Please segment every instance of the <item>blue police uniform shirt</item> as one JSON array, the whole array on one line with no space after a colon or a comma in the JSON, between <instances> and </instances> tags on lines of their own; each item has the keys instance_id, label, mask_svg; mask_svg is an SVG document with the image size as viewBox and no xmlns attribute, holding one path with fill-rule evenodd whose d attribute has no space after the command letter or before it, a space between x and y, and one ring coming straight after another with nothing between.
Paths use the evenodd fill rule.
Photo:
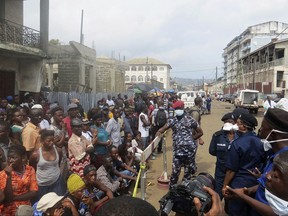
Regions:
<instances>
[{"instance_id":1,"label":"blue police uniform shirt","mask_svg":"<svg viewBox=\"0 0 288 216\"><path fill-rule=\"evenodd\" d=\"M255 195L255 199L259 201L268 205L269 205L268 201L266 199L265 194L265 190L266 178L266 174L272 170L273 166L273 160L276 156L282 152L287 151L288 151L288 146L284 148L272 155L271 156L267 162L267 163L264 169L260 178L258 178L259 187L258 188Z\"/></svg>"},{"instance_id":2,"label":"blue police uniform shirt","mask_svg":"<svg viewBox=\"0 0 288 216\"><path fill-rule=\"evenodd\" d=\"M255 133L250 131L244 134L243 134L233 141L231 145L229 150L229 154L227 155L226 168L235 172L235 176L230 184L231 187L236 188L249 187L257 185L257 179L247 171L256 167L261 168L266 158L266 154L261 140L257 137Z\"/></svg>"},{"instance_id":3,"label":"blue police uniform shirt","mask_svg":"<svg viewBox=\"0 0 288 216\"><path fill-rule=\"evenodd\" d=\"M227 131L220 130L215 133L214 134L210 143L209 149L209 153L214 156L216 156L216 161L215 176L224 178L225 177L226 169L225 164L227 159L227 155L228 149L232 141L229 140ZM237 133L234 134L234 138L233 140L237 139L238 137Z\"/></svg>"}]
</instances>

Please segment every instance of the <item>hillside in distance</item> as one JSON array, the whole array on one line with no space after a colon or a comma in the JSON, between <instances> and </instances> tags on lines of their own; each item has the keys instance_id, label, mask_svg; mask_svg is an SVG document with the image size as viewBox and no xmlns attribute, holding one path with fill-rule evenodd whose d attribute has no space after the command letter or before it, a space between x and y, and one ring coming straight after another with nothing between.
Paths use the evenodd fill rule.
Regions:
<instances>
[{"instance_id":1,"label":"hillside in distance","mask_svg":"<svg viewBox=\"0 0 288 216\"><path fill-rule=\"evenodd\" d=\"M171 79L173 80L171 81L174 81L179 84L183 86L187 86L194 85L194 86L203 85L203 79L197 79L183 78L175 77ZM205 79L204 81L205 83L209 83L215 81L212 79Z\"/></svg>"}]
</instances>

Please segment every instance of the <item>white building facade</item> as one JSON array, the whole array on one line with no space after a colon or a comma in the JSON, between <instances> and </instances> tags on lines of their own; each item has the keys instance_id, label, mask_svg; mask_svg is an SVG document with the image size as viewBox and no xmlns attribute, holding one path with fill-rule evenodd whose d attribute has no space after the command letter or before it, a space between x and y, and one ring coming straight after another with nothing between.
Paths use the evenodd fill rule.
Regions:
<instances>
[{"instance_id":1,"label":"white building facade","mask_svg":"<svg viewBox=\"0 0 288 216\"><path fill-rule=\"evenodd\" d=\"M164 63L156 59L146 57L148 58L138 58L132 59L126 62L129 66L125 73L125 83L126 87L128 87L134 84L146 82L144 83L150 83L151 79L164 84L164 89L169 89L170 87L170 70L173 68L168 64Z\"/></svg>"},{"instance_id":2,"label":"white building facade","mask_svg":"<svg viewBox=\"0 0 288 216\"><path fill-rule=\"evenodd\" d=\"M228 87L237 85L241 82L243 82L242 78L239 78L239 74L243 73L243 68L240 66L244 64L240 61L251 53L268 44L275 38L279 39L283 39L288 38L288 24L280 22L274 21L267 22L248 27L244 32L237 36L230 42L227 45L224 49L223 55L224 61L224 77L226 81L225 87ZM233 92L227 92L230 93L235 93Z\"/></svg>"}]
</instances>

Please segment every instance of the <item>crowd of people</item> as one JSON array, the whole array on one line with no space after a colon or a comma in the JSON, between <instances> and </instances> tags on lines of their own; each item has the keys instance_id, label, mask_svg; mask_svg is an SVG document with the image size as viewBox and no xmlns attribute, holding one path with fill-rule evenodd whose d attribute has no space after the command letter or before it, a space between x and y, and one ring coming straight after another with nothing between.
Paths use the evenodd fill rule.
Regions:
<instances>
[{"instance_id":1,"label":"crowd of people","mask_svg":"<svg viewBox=\"0 0 288 216\"><path fill-rule=\"evenodd\" d=\"M129 195L139 170L142 153L153 139L171 128L173 143L172 147L173 155L170 190L177 185L181 167L184 166L184 180L189 180L198 171L195 159L198 145L203 145L201 123L201 118L204 100L200 97L196 97L194 107L185 110L184 103L174 94L165 93L161 97L150 94L142 95L132 98L118 96L103 98L97 102L97 106L85 112L78 99L72 98L66 112L57 102L49 103L45 100L36 103L28 91L24 96L24 100L20 103L19 98L9 96L1 99L0 108L0 215L102 215L98 212L111 211L110 209L103 210L104 206L109 206L111 201ZM277 108L269 108L265 114L258 136L254 131L258 123L255 117L242 109L236 109L222 117L223 127L213 135L208 153L217 157L215 176L215 191L205 188L212 198L212 206L209 215L223 215L221 199L225 198L225 212L230 215L286 215L287 207L283 207L288 201L285 187L288 181L285 176L287 169L284 155L288 146L288 131L287 112L283 104ZM155 159L156 154L162 154L162 145L161 140L149 159ZM195 207L199 207L201 202L195 198ZM209 98L209 112L211 112L211 102ZM277 189L274 185L281 185L281 190Z\"/></svg>"},{"instance_id":2,"label":"crowd of people","mask_svg":"<svg viewBox=\"0 0 288 216\"><path fill-rule=\"evenodd\" d=\"M129 98L125 95L123 99L120 94L116 98L109 96L99 100L96 106L85 112L78 99L73 97L67 107L67 114L57 102L52 103L42 100L38 103L34 100L31 94L27 92L21 102L15 97L10 96L1 98L0 111L0 154L1 158L0 209L2 215L13 215L26 210L25 206L33 206L34 215L51 214L49 215L68 212L72 215L93 215L101 205L116 196L129 195L131 183L135 181L139 170L142 153L161 128L165 126L175 113L179 112L179 102L176 95L165 94L159 98L152 95L140 95L135 98ZM192 161L195 165L195 150L186 163L190 167L187 171L187 179L190 172L195 173L196 167L188 164ZM60 203L55 201L61 199L66 211L53 208L52 204ZM154 159L156 154L162 154L161 141L149 159ZM195 120L192 123L197 131L198 124ZM185 108L180 103L183 113ZM177 175L174 182L177 183Z\"/></svg>"}]
</instances>

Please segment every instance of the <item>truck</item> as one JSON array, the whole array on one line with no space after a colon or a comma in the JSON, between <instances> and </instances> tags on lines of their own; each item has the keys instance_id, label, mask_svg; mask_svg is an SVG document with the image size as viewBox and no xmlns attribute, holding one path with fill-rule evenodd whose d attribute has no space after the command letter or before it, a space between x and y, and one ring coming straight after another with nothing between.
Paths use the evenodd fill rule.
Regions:
<instances>
[{"instance_id":1,"label":"truck","mask_svg":"<svg viewBox=\"0 0 288 216\"><path fill-rule=\"evenodd\" d=\"M197 92L193 91L179 91L178 93L177 91L177 95L184 103L184 108L190 108L194 106L194 101L197 96Z\"/></svg>"},{"instance_id":2,"label":"truck","mask_svg":"<svg viewBox=\"0 0 288 216\"><path fill-rule=\"evenodd\" d=\"M250 113L254 113L257 114L258 112L259 106L258 102L259 96L259 91L257 90L245 89L239 91L236 98L234 102L235 108L243 108L248 109Z\"/></svg>"}]
</instances>

